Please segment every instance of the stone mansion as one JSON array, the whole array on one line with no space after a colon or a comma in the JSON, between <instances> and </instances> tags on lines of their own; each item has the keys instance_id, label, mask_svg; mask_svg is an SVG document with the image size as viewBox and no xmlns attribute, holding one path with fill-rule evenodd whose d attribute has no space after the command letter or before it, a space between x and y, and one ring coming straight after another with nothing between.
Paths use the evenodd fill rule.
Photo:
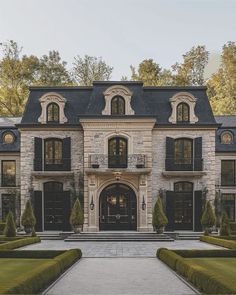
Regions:
<instances>
[{"instance_id":1,"label":"stone mansion","mask_svg":"<svg viewBox=\"0 0 236 295\"><path fill-rule=\"evenodd\" d=\"M205 201L212 200L213 206L216 195L232 221L235 219L236 181L236 116L214 116L210 106L205 87L144 87L142 82L126 81L112 82L96 82L90 87L32 87L22 118L0 117L0 172L1 176L0 189L0 219L4 220L9 210L13 211L18 225L27 200L31 199L37 221L36 231L56 230L63 231L70 231L69 216L74 201L78 196L84 209L84 231L123 230L152 231L152 211L156 199L159 194L169 221L166 231L183 230L201 231L200 220Z\"/></svg>"}]
</instances>

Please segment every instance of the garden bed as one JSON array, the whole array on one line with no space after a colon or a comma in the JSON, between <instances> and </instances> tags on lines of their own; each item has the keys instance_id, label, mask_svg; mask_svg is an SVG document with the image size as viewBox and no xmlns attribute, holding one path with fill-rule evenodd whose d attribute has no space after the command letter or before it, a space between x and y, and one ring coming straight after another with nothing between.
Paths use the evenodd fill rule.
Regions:
<instances>
[{"instance_id":1,"label":"garden bed","mask_svg":"<svg viewBox=\"0 0 236 295\"><path fill-rule=\"evenodd\" d=\"M235 279L236 275L236 250L169 250L161 247L157 252L157 257L192 284L201 291L207 294L236 294L236 283Z\"/></svg>"},{"instance_id":2,"label":"garden bed","mask_svg":"<svg viewBox=\"0 0 236 295\"><path fill-rule=\"evenodd\" d=\"M39 237L23 237L25 238L20 237L17 237L13 238L0 238L0 250L11 250L22 247L28 245L40 242L41 241Z\"/></svg>"},{"instance_id":3,"label":"garden bed","mask_svg":"<svg viewBox=\"0 0 236 295\"><path fill-rule=\"evenodd\" d=\"M3 251L5 250L0 251L0 294L37 294L49 285L69 267L79 259L81 258L82 254L78 248L66 251Z\"/></svg>"},{"instance_id":4,"label":"garden bed","mask_svg":"<svg viewBox=\"0 0 236 295\"><path fill-rule=\"evenodd\" d=\"M200 238L200 242L201 241L212 244L224 247L230 249L235 249L236 251L236 242L233 238L227 237L227 239L226 239L223 237L219 237L205 236L201 236Z\"/></svg>"}]
</instances>

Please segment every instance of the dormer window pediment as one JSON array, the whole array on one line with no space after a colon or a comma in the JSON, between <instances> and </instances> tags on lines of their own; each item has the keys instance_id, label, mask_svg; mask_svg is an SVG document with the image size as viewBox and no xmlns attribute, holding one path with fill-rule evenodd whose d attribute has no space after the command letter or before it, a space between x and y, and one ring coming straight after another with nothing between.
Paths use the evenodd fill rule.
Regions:
<instances>
[{"instance_id":1,"label":"dormer window pediment","mask_svg":"<svg viewBox=\"0 0 236 295\"><path fill-rule=\"evenodd\" d=\"M114 85L110 87L102 94L104 94L105 102L105 107L103 111L102 112L103 115L134 115L134 111L131 106L131 98L133 93L126 87L122 85Z\"/></svg>"},{"instance_id":2,"label":"dormer window pediment","mask_svg":"<svg viewBox=\"0 0 236 295\"><path fill-rule=\"evenodd\" d=\"M174 95L174 96L170 98L170 102L172 109L172 113L170 117L169 116L169 120L172 124L181 123L188 123L193 124L197 122L198 122L198 118L195 114L195 108L197 100L198 99L191 94L187 92L181 92Z\"/></svg>"},{"instance_id":3,"label":"dormer window pediment","mask_svg":"<svg viewBox=\"0 0 236 295\"><path fill-rule=\"evenodd\" d=\"M66 99L59 94L54 92L49 92L51 93L47 93L44 95L39 99L41 106L41 114L39 118L38 117L38 122L39 122L43 124L50 123L58 123L63 124L67 122L68 121L64 113L65 103L66 105Z\"/></svg>"}]
</instances>

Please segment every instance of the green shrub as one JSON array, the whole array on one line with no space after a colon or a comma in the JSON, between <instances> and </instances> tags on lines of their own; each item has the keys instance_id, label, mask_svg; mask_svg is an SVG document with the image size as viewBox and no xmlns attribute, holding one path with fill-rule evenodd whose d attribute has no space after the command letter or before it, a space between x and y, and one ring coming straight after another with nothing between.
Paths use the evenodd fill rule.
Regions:
<instances>
[{"instance_id":1,"label":"green shrub","mask_svg":"<svg viewBox=\"0 0 236 295\"><path fill-rule=\"evenodd\" d=\"M201 221L202 226L204 230L204 234L207 235L209 234L209 230L214 226L216 222L216 218L211 205L210 201L208 201L205 207L205 209L202 216Z\"/></svg>"},{"instance_id":2,"label":"green shrub","mask_svg":"<svg viewBox=\"0 0 236 295\"><path fill-rule=\"evenodd\" d=\"M37 237L37 235L35 231L35 228L33 228L31 235L31 237Z\"/></svg>"},{"instance_id":3,"label":"green shrub","mask_svg":"<svg viewBox=\"0 0 236 295\"><path fill-rule=\"evenodd\" d=\"M0 244L0 250L10 250L25 246L30 244L34 244L35 243L40 242L40 238L38 237L33 238L31 237L26 237L28 238L19 239L7 242L3 244Z\"/></svg>"},{"instance_id":4,"label":"green shrub","mask_svg":"<svg viewBox=\"0 0 236 295\"><path fill-rule=\"evenodd\" d=\"M221 218L220 231L220 235L223 236L229 236L230 234L230 224L228 216L226 212L224 211Z\"/></svg>"},{"instance_id":5,"label":"green shrub","mask_svg":"<svg viewBox=\"0 0 236 295\"><path fill-rule=\"evenodd\" d=\"M11 211L9 211L9 212L6 219L6 225L4 231L4 235L7 237L15 237L16 235L16 228L13 215Z\"/></svg>"},{"instance_id":6,"label":"green shrub","mask_svg":"<svg viewBox=\"0 0 236 295\"><path fill-rule=\"evenodd\" d=\"M210 250L171 250L178 255L179 255L184 258L204 258L211 257L236 257L236 250L217 249L214 249ZM210 238L208 237L202 237L205 238Z\"/></svg>"},{"instance_id":7,"label":"green shrub","mask_svg":"<svg viewBox=\"0 0 236 295\"><path fill-rule=\"evenodd\" d=\"M176 264L177 262L181 257L172 251L169 250L165 248L160 248L159 250L158 248L157 254L156 254L158 258L164 262L170 267L174 270L176 269Z\"/></svg>"},{"instance_id":8,"label":"green shrub","mask_svg":"<svg viewBox=\"0 0 236 295\"><path fill-rule=\"evenodd\" d=\"M158 196L156 203L154 207L152 222L154 229L158 230L156 231L160 231L168 224L168 220L163 210L162 202L160 197Z\"/></svg>"},{"instance_id":9,"label":"green shrub","mask_svg":"<svg viewBox=\"0 0 236 295\"><path fill-rule=\"evenodd\" d=\"M84 221L84 217L83 210L81 208L80 202L78 198L77 198L72 209L72 211L70 217L70 225L71 223L72 227L74 227L78 226L83 225Z\"/></svg>"},{"instance_id":10,"label":"green shrub","mask_svg":"<svg viewBox=\"0 0 236 295\"><path fill-rule=\"evenodd\" d=\"M230 222L229 225L230 223L230 228L231 232L236 232L236 222Z\"/></svg>"},{"instance_id":11,"label":"green shrub","mask_svg":"<svg viewBox=\"0 0 236 295\"><path fill-rule=\"evenodd\" d=\"M66 250L22 250L18 251L10 250L1 250L0 253L0 258L23 258L32 259L52 259L59 255L60 255L66 252Z\"/></svg>"},{"instance_id":12,"label":"green shrub","mask_svg":"<svg viewBox=\"0 0 236 295\"><path fill-rule=\"evenodd\" d=\"M6 223L4 222L0 222L0 235L2 235L3 234Z\"/></svg>"},{"instance_id":13,"label":"green shrub","mask_svg":"<svg viewBox=\"0 0 236 295\"><path fill-rule=\"evenodd\" d=\"M236 242L234 241L229 240L225 240L220 238L205 236L204 236L200 237L200 239L201 241L216 245L231 249L236 249Z\"/></svg>"},{"instance_id":14,"label":"green shrub","mask_svg":"<svg viewBox=\"0 0 236 295\"><path fill-rule=\"evenodd\" d=\"M36 221L31 204L29 200L26 202L26 206L24 211L22 215L21 222L24 227L29 227L33 228L35 226L36 222Z\"/></svg>"}]
</instances>

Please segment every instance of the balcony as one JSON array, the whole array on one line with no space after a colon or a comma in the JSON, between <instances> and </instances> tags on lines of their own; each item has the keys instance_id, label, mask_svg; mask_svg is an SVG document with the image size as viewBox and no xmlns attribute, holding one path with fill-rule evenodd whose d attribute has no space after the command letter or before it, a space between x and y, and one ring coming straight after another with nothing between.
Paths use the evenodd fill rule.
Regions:
<instances>
[{"instance_id":1,"label":"balcony","mask_svg":"<svg viewBox=\"0 0 236 295\"><path fill-rule=\"evenodd\" d=\"M71 169L71 160L70 158L52 159L48 159L44 160L41 158L35 158L34 161L34 171L70 171Z\"/></svg>"},{"instance_id":2,"label":"balcony","mask_svg":"<svg viewBox=\"0 0 236 295\"><path fill-rule=\"evenodd\" d=\"M146 155L142 154L132 154L127 156L123 156L115 155L110 156L102 154L91 154L93 155L89 155L89 168L98 169L114 169L118 168L129 169L139 169L146 168Z\"/></svg>"}]
</instances>

